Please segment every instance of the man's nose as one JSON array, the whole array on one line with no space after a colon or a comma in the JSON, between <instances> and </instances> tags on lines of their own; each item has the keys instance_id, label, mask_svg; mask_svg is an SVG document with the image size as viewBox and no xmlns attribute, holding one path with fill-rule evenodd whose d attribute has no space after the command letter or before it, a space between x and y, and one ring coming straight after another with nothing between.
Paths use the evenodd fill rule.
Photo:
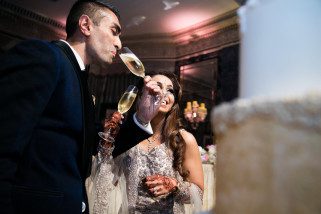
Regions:
<instances>
[{"instance_id":1,"label":"man's nose","mask_svg":"<svg viewBox=\"0 0 321 214\"><path fill-rule=\"evenodd\" d=\"M115 43L114 45L118 51L119 50L122 48L122 43L119 37L118 36L115 40Z\"/></svg>"}]
</instances>

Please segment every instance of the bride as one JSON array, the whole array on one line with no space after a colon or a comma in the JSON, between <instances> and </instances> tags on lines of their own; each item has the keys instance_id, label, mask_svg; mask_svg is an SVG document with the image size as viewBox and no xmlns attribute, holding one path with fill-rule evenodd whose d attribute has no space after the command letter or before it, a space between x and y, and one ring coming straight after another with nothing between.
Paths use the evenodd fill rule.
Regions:
<instances>
[{"instance_id":1,"label":"bride","mask_svg":"<svg viewBox=\"0 0 321 214\"><path fill-rule=\"evenodd\" d=\"M202 166L197 143L193 135L182 128L179 118L180 113L178 104L181 96L181 88L174 74L165 72L151 74L151 82L158 85L165 94L163 100L159 105L157 114L150 122L153 131L152 135L116 158L102 156L107 155L99 152L94 161L92 174L87 180L87 188L90 206L90 212L95 214L116 213L146 213L150 214L157 213L185 213L184 204L192 204L195 211L201 207L204 182ZM134 118L144 126L146 121L140 121L139 115L142 113L139 110L143 103L138 98L137 103L137 111ZM138 96L147 93L143 88ZM118 196L117 201L113 201L116 193ZM115 209L115 203L121 205ZM119 142L125 145L126 142Z\"/></svg>"}]
</instances>

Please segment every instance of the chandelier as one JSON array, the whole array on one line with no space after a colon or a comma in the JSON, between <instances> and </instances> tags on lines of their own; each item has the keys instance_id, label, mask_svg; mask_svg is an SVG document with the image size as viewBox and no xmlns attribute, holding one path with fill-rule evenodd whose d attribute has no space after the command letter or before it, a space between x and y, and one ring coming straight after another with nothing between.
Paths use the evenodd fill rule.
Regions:
<instances>
[{"instance_id":1,"label":"chandelier","mask_svg":"<svg viewBox=\"0 0 321 214\"><path fill-rule=\"evenodd\" d=\"M184 110L184 116L186 120L190 123L192 128L195 130L197 129L200 122L204 122L205 119L207 115L207 110L205 106L205 103L200 103L200 106L197 101L193 101L191 104L191 102L187 102L186 107Z\"/></svg>"}]
</instances>

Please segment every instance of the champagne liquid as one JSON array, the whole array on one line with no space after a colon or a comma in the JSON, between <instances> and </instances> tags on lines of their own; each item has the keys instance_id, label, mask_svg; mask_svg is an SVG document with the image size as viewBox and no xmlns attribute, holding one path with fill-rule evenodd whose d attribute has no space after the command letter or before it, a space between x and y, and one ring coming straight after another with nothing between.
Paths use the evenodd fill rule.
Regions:
<instances>
[{"instance_id":1,"label":"champagne liquid","mask_svg":"<svg viewBox=\"0 0 321 214\"><path fill-rule=\"evenodd\" d=\"M118 111L122 114L126 113L131 107L135 99L137 94L132 92L125 92L122 96L118 103Z\"/></svg>"},{"instance_id":2,"label":"champagne liquid","mask_svg":"<svg viewBox=\"0 0 321 214\"><path fill-rule=\"evenodd\" d=\"M130 71L134 74L138 76L143 77L145 76L145 69L141 61L133 54L129 53L124 53L126 54L121 54L119 55L122 60Z\"/></svg>"}]
</instances>

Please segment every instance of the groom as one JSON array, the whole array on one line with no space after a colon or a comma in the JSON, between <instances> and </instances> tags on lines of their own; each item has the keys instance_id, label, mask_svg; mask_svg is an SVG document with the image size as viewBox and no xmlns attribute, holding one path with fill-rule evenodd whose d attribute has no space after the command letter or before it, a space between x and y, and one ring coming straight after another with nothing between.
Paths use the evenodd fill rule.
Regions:
<instances>
[{"instance_id":1,"label":"groom","mask_svg":"<svg viewBox=\"0 0 321 214\"><path fill-rule=\"evenodd\" d=\"M105 0L78 0L71 9L67 19L66 26L67 37L66 41L47 42L38 40L24 41L1 56L0 61L0 152L0 205L2 214L24 213L43 214L71 214L88 213L88 205L84 186L84 182L90 171L92 152L97 141L97 134L94 125L92 100L87 88L85 67L93 62L103 65L112 63L117 51L121 48L119 15L117 9ZM124 147L117 145L117 155L144 139L150 134L143 130L145 125L135 126L135 132L126 132L126 128L132 127L133 118L124 124L122 131L130 143ZM159 93L159 87L146 78L144 83L151 93ZM150 121L151 115L144 114L138 115L141 121Z\"/></svg>"}]
</instances>

